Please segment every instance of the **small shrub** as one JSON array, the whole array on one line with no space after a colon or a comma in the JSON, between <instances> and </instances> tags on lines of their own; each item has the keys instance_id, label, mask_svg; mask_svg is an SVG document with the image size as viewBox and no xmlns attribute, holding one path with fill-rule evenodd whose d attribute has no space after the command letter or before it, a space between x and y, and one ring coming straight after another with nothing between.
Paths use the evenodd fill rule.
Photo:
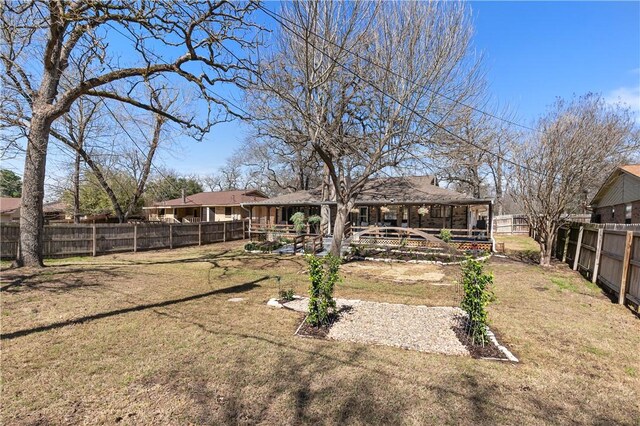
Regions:
<instances>
[{"instance_id":1,"label":"small shrub","mask_svg":"<svg viewBox=\"0 0 640 426\"><path fill-rule=\"evenodd\" d=\"M441 229L439 234L438 236L443 242L448 243L452 240L452 234L450 230L448 229Z\"/></svg>"},{"instance_id":2,"label":"small shrub","mask_svg":"<svg viewBox=\"0 0 640 426\"><path fill-rule=\"evenodd\" d=\"M294 291L293 289L289 289L287 290L280 290L279 293L279 297L281 300L290 301L294 299Z\"/></svg>"},{"instance_id":3,"label":"small shrub","mask_svg":"<svg viewBox=\"0 0 640 426\"><path fill-rule=\"evenodd\" d=\"M478 261L469 257L462 265L462 281L464 293L461 308L467 312L469 319L467 331L474 343L483 345L488 342L487 329L487 314L486 307L492 298L492 294L489 287L493 282L493 274L483 272L483 262Z\"/></svg>"},{"instance_id":4,"label":"small shrub","mask_svg":"<svg viewBox=\"0 0 640 426\"><path fill-rule=\"evenodd\" d=\"M257 243L253 242L248 242L250 243L245 244L244 249L248 251L252 251L257 250Z\"/></svg>"},{"instance_id":5,"label":"small shrub","mask_svg":"<svg viewBox=\"0 0 640 426\"><path fill-rule=\"evenodd\" d=\"M292 222L297 233L301 233L304 230L305 226L305 216L303 212L296 212L291 216L290 221Z\"/></svg>"},{"instance_id":6,"label":"small shrub","mask_svg":"<svg viewBox=\"0 0 640 426\"><path fill-rule=\"evenodd\" d=\"M313 215L308 218L307 222L312 226L314 234L315 233L319 233L318 230L319 230L319 226L322 220L321 216L317 215Z\"/></svg>"},{"instance_id":7,"label":"small shrub","mask_svg":"<svg viewBox=\"0 0 640 426\"><path fill-rule=\"evenodd\" d=\"M320 258L313 255L305 256L309 266L310 289L309 312L307 322L311 325L316 327L329 325L335 313L336 304L333 298L333 293L335 285L339 280L338 272L341 261L339 257L328 255L324 258Z\"/></svg>"}]
</instances>

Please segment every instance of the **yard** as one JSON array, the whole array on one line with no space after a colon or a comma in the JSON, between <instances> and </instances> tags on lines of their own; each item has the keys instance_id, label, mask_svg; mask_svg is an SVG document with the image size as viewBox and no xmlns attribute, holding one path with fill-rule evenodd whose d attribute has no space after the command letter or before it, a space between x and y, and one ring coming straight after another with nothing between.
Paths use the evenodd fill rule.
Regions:
<instances>
[{"instance_id":1,"label":"yard","mask_svg":"<svg viewBox=\"0 0 640 426\"><path fill-rule=\"evenodd\" d=\"M518 364L479 360L468 357L436 355L387 347L304 338L293 335L302 318L299 313L267 307L265 302L278 294L278 276L281 289L293 288L297 294L305 294L308 283L302 257L244 254L241 241L184 249L49 261L45 271L3 271L2 276L2 373L1 418L3 424L46 424L97 423L113 424L328 423L571 424L640 424L640 373L639 368L640 320L628 309L613 303L596 287L562 265L546 270L527 262L493 258L488 267L495 275L495 302L489 307L491 326L502 342L522 361ZM356 263L343 265L343 282L337 286L336 297L431 306L458 305L457 266ZM532 246L526 239L512 238L505 242L508 250L529 252Z\"/></svg>"}]
</instances>

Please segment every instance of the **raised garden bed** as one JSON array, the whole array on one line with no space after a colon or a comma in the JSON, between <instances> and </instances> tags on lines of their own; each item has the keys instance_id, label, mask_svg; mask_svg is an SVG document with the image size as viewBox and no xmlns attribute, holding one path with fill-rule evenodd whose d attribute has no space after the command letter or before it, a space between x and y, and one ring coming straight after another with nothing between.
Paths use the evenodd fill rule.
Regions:
<instances>
[{"instance_id":1,"label":"raised garden bed","mask_svg":"<svg viewBox=\"0 0 640 426\"><path fill-rule=\"evenodd\" d=\"M488 256L487 252L480 250L470 250L465 252L447 253L442 250L436 249L423 250L415 249L405 249L401 248L397 249L388 248L366 247L352 247L351 255L353 260L367 260L393 262L426 263L456 264L465 260L469 255L475 258L484 258Z\"/></svg>"}]
</instances>

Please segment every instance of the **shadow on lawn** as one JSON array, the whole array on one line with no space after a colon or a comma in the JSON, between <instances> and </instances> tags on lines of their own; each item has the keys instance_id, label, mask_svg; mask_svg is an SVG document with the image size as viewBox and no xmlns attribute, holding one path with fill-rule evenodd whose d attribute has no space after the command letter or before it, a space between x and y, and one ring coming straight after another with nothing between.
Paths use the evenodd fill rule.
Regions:
<instances>
[{"instance_id":1,"label":"shadow on lawn","mask_svg":"<svg viewBox=\"0 0 640 426\"><path fill-rule=\"evenodd\" d=\"M221 421L210 418L213 412L223 416L223 424L274 422L270 411L273 404L284 406L288 413L278 413L278 422L297 424L400 424L407 420L407 414L417 423L444 423L495 424L497 419L511 423L539 422L544 423L565 423L575 421L572 413L587 413L590 424L610 423L612 418L595 410L578 394L570 401L564 400L558 403L539 397L528 385L525 378L507 383L496 383L488 376L483 376L481 365L461 374L456 368L448 381L438 382L429 375L417 375L406 367L400 359L396 362L362 344L348 344L322 340L309 339L302 343L298 337L261 335L225 330L216 330L178 310L156 311L156 314L191 324L212 335L238 338L255 344L246 343L247 350L233 352L232 376L245 378L218 393L211 393L210 389L217 388L195 371L198 367L197 357L190 360L188 368L174 367L166 374L155 374L154 382L170 387L175 392L186 394L194 404L188 414L198 423ZM255 374L256 360L252 354L262 352L261 345L274 345L279 358L268 364L274 369L269 374L269 381ZM408 413L416 402L414 398L398 396L406 392L405 386L413 386L429 391L427 405L437 410L426 409L417 419L415 411ZM516 394L522 403L515 407L504 398L504 394ZM497 365L507 375L514 366L506 363ZM250 396L255 392L254 385L260 389L260 397L257 402ZM567 413L566 402L575 406L571 413ZM182 380L168 379L182 376ZM421 354L426 357L438 355ZM335 345L342 346L337 351Z\"/></svg>"},{"instance_id":2,"label":"shadow on lawn","mask_svg":"<svg viewBox=\"0 0 640 426\"><path fill-rule=\"evenodd\" d=\"M207 297L217 294L231 294L249 291L259 286L258 283L268 279L269 275L246 283L185 297L166 301L148 304L144 304L86 316L32 328L20 330L13 332L0 334L0 340L6 340L24 336L39 332L61 328L66 326L80 324L91 321L133 312L156 308L169 306L177 304Z\"/></svg>"},{"instance_id":3,"label":"shadow on lawn","mask_svg":"<svg viewBox=\"0 0 640 426\"><path fill-rule=\"evenodd\" d=\"M26 290L39 290L53 292L62 292L79 288L98 287L102 285L96 283L97 279L92 279L90 283L83 279L75 278L68 280L63 277L75 274L99 273L111 278L121 278L125 273L106 267L97 267L95 268L61 269L57 270L49 268L44 268L32 273L20 273L20 269L14 272L4 271L2 278L3 282L8 282L0 287L0 293L17 293ZM61 276L64 278L57 278Z\"/></svg>"}]
</instances>

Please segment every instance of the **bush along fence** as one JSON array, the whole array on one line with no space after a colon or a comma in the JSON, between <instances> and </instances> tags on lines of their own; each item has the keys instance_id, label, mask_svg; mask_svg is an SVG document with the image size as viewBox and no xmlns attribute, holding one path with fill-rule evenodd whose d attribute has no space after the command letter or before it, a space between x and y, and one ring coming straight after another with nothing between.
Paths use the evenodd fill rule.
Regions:
<instances>
[{"instance_id":1,"label":"bush along fence","mask_svg":"<svg viewBox=\"0 0 640 426\"><path fill-rule=\"evenodd\" d=\"M630 303L638 309L640 305L640 225L633 225L625 226L626 230L614 229L621 227L607 224L570 223L559 229L556 242L555 257L581 273L587 278L613 292L617 296L618 304Z\"/></svg>"},{"instance_id":2,"label":"bush along fence","mask_svg":"<svg viewBox=\"0 0 640 426\"><path fill-rule=\"evenodd\" d=\"M82 224L66 225L48 225L44 227L44 256L49 258L56 257L83 256L95 256L108 253L173 248L244 239L247 235L248 221L206 222L187 224L145 223L129 224L104 224L86 225ZM19 226L15 224L0 223L0 258L5 259L15 259L17 255L19 236Z\"/></svg>"}]
</instances>

